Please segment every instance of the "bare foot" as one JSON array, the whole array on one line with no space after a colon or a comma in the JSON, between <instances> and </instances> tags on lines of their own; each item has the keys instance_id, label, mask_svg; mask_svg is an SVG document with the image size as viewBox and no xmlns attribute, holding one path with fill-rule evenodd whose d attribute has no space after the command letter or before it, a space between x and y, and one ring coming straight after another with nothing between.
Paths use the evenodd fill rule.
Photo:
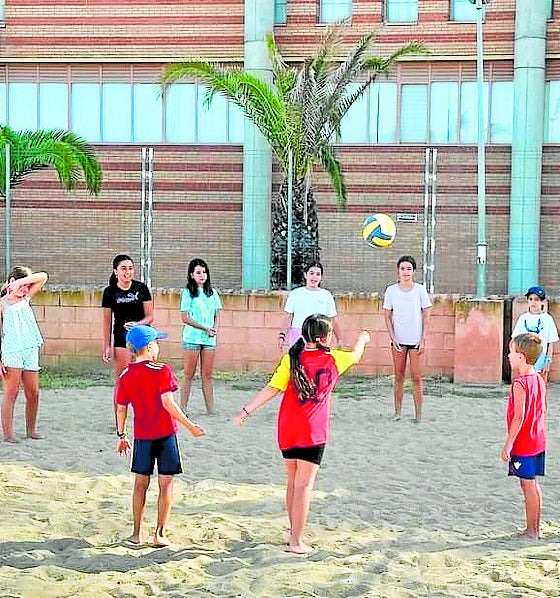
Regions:
<instances>
[{"instance_id":1,"label":"bare foot","mask_svg":"<svg viewBox=\"0 0 560 598\"><path fill-rule=\"evenodd\" d=\"M30 432L28 433L27 433L26 437L30 439L38 440L43 438L42 435L41 435L36 432Z\"/></svg>"},{"instance_id":2,"label":"bare foot","mask_svg":"<svg viewBox=\"0 0 560 598\"><path fill-rule=\"evenodd\" d=\"M303 542L292 544L294 543L290 543L286 549L286 551L296 554L303 555L309 554L314 551L313 547L308 545Z\"/></svg>"},{"instance_id":3,"label":"bare foot","mask_svg":"<svg viewBox=\"0 0 560 598\"><path fill-rule=\"evenodd\" d=\"M4 437L4 441L8 443L12 443L15 444L20 442L17 438L13 437Z\"/></svg>"},{"instance_id":4,"label":"bare foot","mask_svg":"<svg viewBox=\"0 0 560 598\"><path fill-rule=\"evenodd\" d=\"M520 534L524 537L526 537L532 539L541 539L542 535L540 531L538 531L526 529L525 531Z\"/></svg>"},{"instance_id":5,"label":"bare foot","mask_svg":"<svg viewBox=\"0 0 560 598\"><path fill-rule=\"evenodd\" d=\"M152 546L156 548L161 548L169 546L171 543L165 532L157 531L154 535L152 543Z\"/></svg>"},{"instance_id":6,"label":"bare foot","mask_svg":"<svg viewBox=\"0 0 560 598\"><path fill-rule=\"evenodd\" d=\"M134 547L139 547L141 544L141 537L138 535L134 534L129 537L123 541L123 544Z\"/></svg>"}]
</instances>

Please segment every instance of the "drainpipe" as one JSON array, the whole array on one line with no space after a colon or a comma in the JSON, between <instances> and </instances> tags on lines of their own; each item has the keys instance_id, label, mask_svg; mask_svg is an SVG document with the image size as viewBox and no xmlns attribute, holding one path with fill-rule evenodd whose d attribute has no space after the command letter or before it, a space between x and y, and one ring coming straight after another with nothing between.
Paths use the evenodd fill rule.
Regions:
<instances>
[{"instance_id":1,"label":"drainpipe","mask_svg":"<svg viewBox=\"0 0 560 598\"><path fill-rule=\"evenodd\" d=\"M545 92L544 76L545 64L546 27L549 8L546 1L517 0L516 7L514 74L514 113L512 150L508 290L508 294L523 294L528 287L537 283L539 276L539 235L542 154L544 120Z\"/></svg>"},{"instance_id":2,"label":"drainpipe","mask_svg":"<svg viewBox=\"0 0 560 598\"><path fill-rule=\"evenodd\" d=\"M243 289L270 289L270 256L271 228L270 209L272 178L272 155L269 145L254 125L246 121L244 137L243 172L243 213L242 282ZM245 0L244 24L244 67L246 71L258 76L270 84L272 83L272 71L265 40L265 36L273 31L274 23L274 0Z\"/></svg>"}]
</instances>

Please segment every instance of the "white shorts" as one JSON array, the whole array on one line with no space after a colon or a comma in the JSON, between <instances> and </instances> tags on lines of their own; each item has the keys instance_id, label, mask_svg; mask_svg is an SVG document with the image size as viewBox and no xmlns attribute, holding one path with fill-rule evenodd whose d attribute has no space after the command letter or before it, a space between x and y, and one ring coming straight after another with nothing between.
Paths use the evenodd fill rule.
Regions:
<instances>
[{"instance_id":1,"label":"white shorts","mask_svg":"<svg viewBox=\"0 0 560 598\"><path fill-rule=\"evenodd\" d=\"M34 347L19 351L2 355L2 363L5 368L18 369L29 371L38 371L41 369L39 363L39 347Z\"/></svg>"}]
</instances>

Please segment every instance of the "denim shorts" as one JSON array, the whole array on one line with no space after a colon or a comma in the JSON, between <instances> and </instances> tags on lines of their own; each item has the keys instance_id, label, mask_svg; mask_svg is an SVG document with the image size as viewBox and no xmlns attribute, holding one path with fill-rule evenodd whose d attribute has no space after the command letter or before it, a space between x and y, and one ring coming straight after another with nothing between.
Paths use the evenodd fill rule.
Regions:
<instances>
[{"instance_id":1,"label":"denim shorts","mask_svg":"<svg viewBox=\"0 0 560 598\"><path fill-rule=\"evenodd\" d=\"M200 343L183 343L183 349L186 351L194 351L198 352L203 351L214 351L217 347L214 345L208 345Z\"/></svg>"},{"instance_id":2,"label":"denim shorts","mask_svg":"<svg viewBox=\"0 0 560 598\"><path fill-rule=\"evenodd\" d=\"M2 363L6 368L19 369L26 371L38 371L41 369L39 363L39 346L30 348L15 352L6 354L2 354Z\"/></svg>"}]
</instances>

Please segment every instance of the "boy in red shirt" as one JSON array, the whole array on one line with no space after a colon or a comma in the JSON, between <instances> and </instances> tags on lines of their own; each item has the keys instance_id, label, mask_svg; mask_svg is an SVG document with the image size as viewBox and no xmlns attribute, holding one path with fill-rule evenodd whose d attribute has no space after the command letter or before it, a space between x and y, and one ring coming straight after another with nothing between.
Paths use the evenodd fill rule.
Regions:
<instances>
[{"instance_id":1,"label":"boy in red shirt","mask_svg":"<svg viewBox=\"0 0 560 598\"><path fill-rule=\"evenodd\" d=\"M513 380L508 400L506 416L508 432L502 454L502 459L509 463L509 475L518 476L524 496L527 526L524 534L535 539L541 537L540 522L542 507L542 495L536 476L543 476L545 471L546 427L546 385L541 375L535 371L534 364L542 351L542 342L536 333L525 333L517 336L510 342L509 360L513 371L518 372L518 376Z\"/></svg>"},{"instance_id":2,"label":"boy in red shirt","mask_svg":"<svg viewBox=\"0 0 560 598\"><path fill-rule=\"evenodd\" d=\"M126 431L128 404L133 405L134 445L131 471L136 474L133 495L133 515L134 523L133 534L127 541L138 546L142 541L142 526L147 490L157 461L159 492L158 501L158 519L153 541L155 548L170 545L166 530L172 504L173 476L183 472L177 440L178 422L183 424L195 438L204 435L204 430L189 420L174 400L173 394L179 387L170 365L157 362L159 347L157 340L165 336L150 326L139 325L127 330L126 341L136 356L135 362L128 365L119 378L116 389L118 454L127 454L131 447Z\"/></svg>"}]
</instances>

